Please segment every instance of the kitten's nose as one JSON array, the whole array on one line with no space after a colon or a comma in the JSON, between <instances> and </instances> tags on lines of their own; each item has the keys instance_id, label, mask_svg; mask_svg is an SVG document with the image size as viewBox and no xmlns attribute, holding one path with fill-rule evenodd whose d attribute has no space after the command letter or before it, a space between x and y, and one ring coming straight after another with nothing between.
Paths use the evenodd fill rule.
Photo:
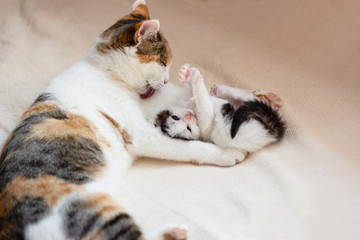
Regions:
<instances>
[{"instance_id":1,"label":"kitten's nose","mask_svg":"<svg viewBox=\"0 0 360 240\"><path fill-rule=\"evenodd\" d=\"M193 114L191 113L187 113L185 116L186 121L187 120L191 120L191 119L193 116Z\"/></svg>"}]
</instances>

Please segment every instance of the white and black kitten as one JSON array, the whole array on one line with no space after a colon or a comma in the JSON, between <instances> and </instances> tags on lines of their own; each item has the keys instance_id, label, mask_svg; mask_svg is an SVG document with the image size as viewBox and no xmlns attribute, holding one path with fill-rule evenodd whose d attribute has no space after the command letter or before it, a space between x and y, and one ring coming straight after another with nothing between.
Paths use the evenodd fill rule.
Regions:
<instances>
[{"instance_id":1,"label":"white and black kitten","mask_svg":"<svg viewBox=\"0 0 360 240\"><path fill-rule=\"evenodd\" d=\"M183 65L180 70L179 79L189 91L192 97L190 101L195 103L193 108L195 115L193 114L192 109L188 109L180 107L171 106L157 114L155 124L166 134L171 137L189 140L195 140L199 139L211 142L225 148L243 152L253 152L259 150L269 144L280 141L283 137L285 132L285 125L277 110L281 103L281 99L272 93L262 92L258 91L252 92L247 90L220 85L214 85L208 94L201 75L198 69L192 68L188 65Z\"/></svg>"}]
</instances>

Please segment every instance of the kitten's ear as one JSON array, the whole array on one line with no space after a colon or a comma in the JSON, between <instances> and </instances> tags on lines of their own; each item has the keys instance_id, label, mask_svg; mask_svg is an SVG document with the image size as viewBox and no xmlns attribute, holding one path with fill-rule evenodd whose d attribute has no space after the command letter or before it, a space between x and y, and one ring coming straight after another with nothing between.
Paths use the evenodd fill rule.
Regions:
<instances>
[{"instance_id":1,"label":"kitten's ear","mask_svg":"<svg viewBox=\"0 0 360 240\"><path fill-rule=\"evenodd\" d=\"M131 14L136 16L139 17L143 18L145 20L149 20L150 18L150 17L147 6L145 0L138 0L133 3L132 8Z\"/></svg>"},{"instance_id":2,"label":"kitten's ear","mask_svg":"<svg viewBox=\"0 0 360 240\"><path fill-rule=\"evenodd\" d=\"M140 22L136 27L137 30L134 37L136 42L139 42L143 39L149 36L156 35L160 28L160 22L157 20L145 20L147 21Z\"/></svg>"}]
</instances>

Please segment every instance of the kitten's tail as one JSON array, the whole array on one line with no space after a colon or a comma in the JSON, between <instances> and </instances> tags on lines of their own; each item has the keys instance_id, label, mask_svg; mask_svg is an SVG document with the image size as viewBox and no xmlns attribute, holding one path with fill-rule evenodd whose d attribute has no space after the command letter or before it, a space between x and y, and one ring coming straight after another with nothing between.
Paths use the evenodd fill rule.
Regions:
<instances>
[{"instance_id":1,"label":"kitten's tail","mask_svg":"<svg viewBox=\"0 0 360 240\"><path fill-rule=\"evenodd\" d=\"M250 101L245 101L238 109L234 111L233 116L231 127L231 136L233 139L236 135L240 127L243 123L252 119L256 120L261 123L271 136L272 136L277 140L275 141L279 141L284 137L286 127L284 122L277 111L268 104L260 100L254 100Z\"/></svg>"}]
</instances>

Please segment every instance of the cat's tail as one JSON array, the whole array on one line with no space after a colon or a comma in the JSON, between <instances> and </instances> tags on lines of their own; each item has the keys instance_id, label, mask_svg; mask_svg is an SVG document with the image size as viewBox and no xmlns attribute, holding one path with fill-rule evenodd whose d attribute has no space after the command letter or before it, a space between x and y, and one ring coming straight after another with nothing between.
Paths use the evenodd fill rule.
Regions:
<instances>
[{"instance_id":1,"label":"cat's tail","mask_svg":"<svg viewBox=\"0 0 360 240\"><path fill-rule=\"evenodd\" d=\"M233 139L236 135L241 125L246 122L252 119L258 121L271 136L274 137L275 141L279 141L284 137L286 127L284 122L277 111L268 104L260 100L255 100L247 101L242 104L238 109L233 112L233 117L231 125L231 136Z\"/></svg>"}]
</instances>

